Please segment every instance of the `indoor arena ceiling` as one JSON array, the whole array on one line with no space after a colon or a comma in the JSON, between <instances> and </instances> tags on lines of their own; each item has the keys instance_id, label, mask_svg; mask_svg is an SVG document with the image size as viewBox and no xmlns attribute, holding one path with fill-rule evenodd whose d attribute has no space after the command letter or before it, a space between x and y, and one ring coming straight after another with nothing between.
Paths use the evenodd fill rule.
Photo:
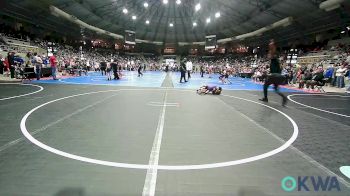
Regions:
<instances>
[{"instance_id":1,"label":"indoor arena ceiling","mask_svg":"<svg viewBox=\"0 0 350 196\"><path fill-rule=\"evenodd\" d=\"M293 23L287 27L282 27L269 32L273 36L296 37L306 33L315 33L319 31L346 25L345 23L349 22L349 2L345 1L340 9L327 12L319 8L319 4L325 0L180 0L169 0L166 4L161 0L42 0L37 1L27 0L8 0L4 12L11 12L12 15L20 14L33 19L39 19L38 14L43 22L50 23L49 21L54 21L55 25L62 30L71 28L68 22L51 15L48 7L52 5L77 18L86 23L116 34L124 35L124 30L131 30L136 32L136 38L142 40L157 41L165 43L192 42L203 42L206 35L217 35L218 39L228 38L248 33L272 24L273 23L288 17L293 17ZM196 10L196 4L200 3L200 9ZM23 13L23 8L29 11ZM210 23L206 22L210 17ZM145 23L148 19L149 24ZM147 1L147 7L144 6ZM51 16L42 16L46 14ZM134 15L136 19L132 18Z\"/></svg>"}]
</instances>

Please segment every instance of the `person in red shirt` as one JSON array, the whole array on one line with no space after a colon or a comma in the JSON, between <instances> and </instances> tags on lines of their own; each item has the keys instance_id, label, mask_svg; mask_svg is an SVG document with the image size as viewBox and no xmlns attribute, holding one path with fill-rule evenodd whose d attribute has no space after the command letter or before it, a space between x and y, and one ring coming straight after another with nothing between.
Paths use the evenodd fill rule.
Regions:
<instances>
[{"instance_id":1,"label":"person in red shirt","mask_svg":"<svg viewBox=\"0 0 350 196\"><path fill-rule=\"evenodd\" d=\"M52 76L54 80L57 80L56 76L57 66L57 62L58 64L56 57L55 58L56 53L52 53L54 54L50 57L49 61L51 66L52 74Z\"/></svg>"},{"instance_id":2,"label":"person in red shirt","mask_svg":"<svg viewBox=\"0 0 350 196\"><path fill-rule=\"evenodd\" d=\"M6 56L4 63L4 76L5 74L8 78L8 74L9 66L10 68L9 62Z\"/></svg>"}]
</instances>

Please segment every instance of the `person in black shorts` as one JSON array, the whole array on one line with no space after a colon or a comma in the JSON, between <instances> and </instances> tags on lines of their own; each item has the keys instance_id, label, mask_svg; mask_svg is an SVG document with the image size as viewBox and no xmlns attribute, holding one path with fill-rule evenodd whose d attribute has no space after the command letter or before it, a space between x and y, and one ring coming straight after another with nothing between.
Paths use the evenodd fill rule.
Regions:
<instances>
[{"instance_id":1,"label":"person in black shorts","mask_svg":"<svg viewBox=\"0 0 350 196\"><path fill-rule=\"evenodd\" d=\"M265 102L268 102L268 96L267 98L268 91L268 87L272 84L274 85L274 89L276 93L282 97L282 106L285 106L288 100L286 96L279 91L279 85L283 84L284 80L285 82L285 77L281 75L281 69L279 61L276 54L276 45L273 39L271 39L270 42L269 47L269 51L268 55L271 60L270 69L270 74L268 74L265 80L264 87L263 85L264 96L263 98L258 100Z\"/></svg>"},{"instance_id":2,"label":"person in black shorts","mask_svg":"<svg viewBox=\"0 0 350 196\"><path fill-rule=\"evenodd\" d=\"M111 67L113 71L114 79L115 80L119 80L118 69L118 59L114 59L112 63L111 62Z\"/></svg>"},{"instance_id":3,"label":"person in black shorts","mask_svg":"<svg viewBox=\"0 0 350 196\"><path fill-rule=\"evenodd\" d=\"M141 64L142 63L139 63L138 68L138 77L143 76L142 69L143 68Z\"/></svg>"},{"instance_id":4,"label":"person in black shorts","mask_svg":"<svg viewBox=\"0 0 350 196\"><path fill-rule=\"evenodd\" d=\"M107 63L104 59L100 64L100 68L102 76L107 74L106 71L107 67Z\"/></svg>"},{"instance_id":5,"label":"person in black shorts","mask_svg":"<svg viewBox=\"0 0 350 196\"><path fill-rule=\"evenodd\" d=\"M180 71L181 75L180 79L180 83L182 83L183 78L185 83L186 81L187 83L186 76L186 67L185 63L186 61L186 57L182 62L181 60L180 67Z\"/></svg>"}]
</instances>

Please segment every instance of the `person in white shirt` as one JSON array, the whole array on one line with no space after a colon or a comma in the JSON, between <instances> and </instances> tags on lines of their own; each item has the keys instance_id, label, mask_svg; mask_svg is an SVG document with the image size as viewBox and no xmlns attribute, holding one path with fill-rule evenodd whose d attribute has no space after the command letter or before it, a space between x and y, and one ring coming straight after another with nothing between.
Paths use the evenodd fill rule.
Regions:
<instances>
[{"instance_id":1,"label":"person in white shirt","mask_svg":"<svg viewBox=\"0 0 350 196\"><path fill-rule=\"evenodd\" d=\"M345 74L347 70L347 68L343 65L342 65L337 69L336 73L337 83L337 88L343 88L345 87L344 78Z\"/></svg>"},{"instance_id":2,"label":"person in white shirt","mask_svg":"<svg viewBox=\"0 0 350 196\"><path fill-rule=\"evenodd\" d=\"M186 68L188 75L188 81L191 77L191 72L193 68L193 65L191 61L188 61L186 64Z\"/></svg>"},{"instance_id":3,"label":"person in white shirt","mask_svg":"<svg viewBox=\"0 0 350 196\"><path fill-rule=\"evenodd\" d=\"M38 80L40 80L41 76L41 71L43 62L40 56L36 53L34 53L33 62L33 63L35 67L35 71L37 79Z\"/></svg>"}]
</instances>

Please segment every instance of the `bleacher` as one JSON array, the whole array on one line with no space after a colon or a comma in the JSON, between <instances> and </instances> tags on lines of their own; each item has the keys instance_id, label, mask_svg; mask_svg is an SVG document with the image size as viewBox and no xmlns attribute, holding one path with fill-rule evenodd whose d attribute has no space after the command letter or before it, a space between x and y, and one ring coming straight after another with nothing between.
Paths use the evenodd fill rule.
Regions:
<instances>
[{"instance_id":1,"label":"bleacher","mask_svg":"<svg viewBox=\"0 0 350 196\"><path fill-rule=\"evenodd\" d=\"M38 52L43 52L46 50L36 46L32 46L28 40L25 40L11 37L3 35L0 34L0 51L5 52L15 51L18 53L22 53L24 54L28 52L33 52L31 53Z\"/></svg>"},{"instance_id":2,"label":"bleacher","mask_svg":"<svg viewBox=\"0 0 350 196\"><path fill-rule=\"evenodd\" d=\"M10 45L23 45L28 46L32 45L30 43L30 41L22 39L15 38L6 36L2 36L3 41L7 44Z\"/></svg>"}]
</instances>

